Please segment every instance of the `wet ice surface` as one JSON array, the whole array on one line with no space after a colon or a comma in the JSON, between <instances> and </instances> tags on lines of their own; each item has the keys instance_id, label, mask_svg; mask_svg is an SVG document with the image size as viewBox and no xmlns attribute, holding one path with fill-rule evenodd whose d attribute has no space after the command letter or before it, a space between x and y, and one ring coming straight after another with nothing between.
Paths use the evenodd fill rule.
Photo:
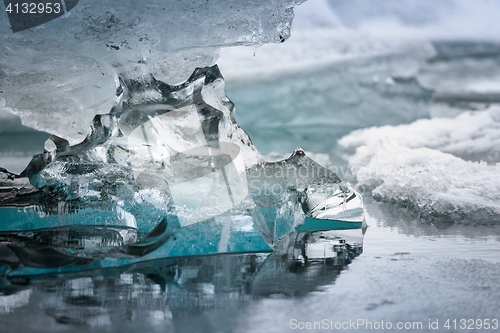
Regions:
<instances>
[{"instance_id":1,"label":"wet ice surface","mask_svg":"<svg viewBox=\"0 0 500 333\"><path fill-rule=\"evenodd\" d=\"M153 74L156 79L174 84L184 81L196 67L212 66L216 61L219 47L231 45L258 45L271 42L280 43L289 38L294 6L301 1L240 1L236 2L200 0L182 4L176 2L152 1L145 5L139 4L135 0L123 1L118 5L113 1L103 1L97 2L82 0L66 15L30 29L12 33L7 15L0 16L0 117L9 112L17 115L25 125L66 138L73 144L83 140L94 116L108 112L120 100L116 97L122 81L130 80L145 83ZM70 118L62 127L60 122Z\"/></svg>"},{"instance_id":2,"label":"wet ice surface","mask_svg":"<svg viewBox=\"0 0 500 333\"><path fill-rule=\"evenodd\" d=\"M497 213L482 221L474 214L453 221L429 218L404 205L376 201L371 198L371 190L366 186L364 210L368 228L364 237L363 254L351 260L324 260L292 263L264 255L213 256L154 262L119 270L100 270L80 275L51 276L34 280L19 279L17 293L0 297L0 330L23 331L99 332L148 330L152 332L176 331L181 332L290 332L294 318L299 322L329 321L342 322L360 319L373 322L422 322L422 328L415 332L445 331L442 326L447 319L500 319L500 231ZM349 60L337 69L333 63L325 73L353 75L360 81L347 79L348 87L339 87L339 78L325 79L319 69L291 77L297 81L287 85L286 75L262 88L249 85L228 89L228 96L236 103L238 123L249 132L257 148L269 159L282 159L299 144L311 158L337 172L342 179L356 180L347 160L353 154L338 148L336 141L362 126L392 125L382 130L378 127L357 134L362 145L369 133L377 141L383 133L391 144L409 142L417 144L406 149L433 149L434 164L453 160L452 181L445 185L456 185L472 179L478 197L497 196L498 173L494 164L498 162L495 108L489 108L499 100L495 86L499 71L495 42L447 45L437 44L433 46L439 56L407 54L409 61L398 62L400 58L380 54L372 67L367 61L361 61L360 71L349 68ZM295 126L293 117L273 114L269 125L262 121L263 107L270 104L272 110L286 110L276 106L283 102L292 115L301 115L300 95L296 91L319 78L329 88L321 91L322 84L316 86L318 95L329 93L337 94L337 109L325 107L308 118L310 127ZM272 86L293 92L289 100L282 102L284 94L254 94ZM404 74L417 78L420 86L409 80L391 80L392 70L411 69ZM390 119L384 119L384 108L396 105L408 113L398 114L398 110L389 109ZM464 79L464 66L467 66L466 85L455 85L455 78ZM428 321L439 321L441 330L429 330ZM420 125L427 133L407 141L407 135L418 134ZM467 171L469 161L487 161ZM395 332L395 330L370 330L361 325L357 331ZM328 124L321 124L321 111L330 116ZM354 94L359 87L372 103ZM441 7L430 6L447 14L450 1ZM459 332L492 332L485 329L464 329ZM255 105L245 97L260 96ZM252 114L250 107L259 107L260 114ZM397 104L388 103L384 98L397 100ZM434 89L434 98L430 98L428 89ZM399 155L399 151L393 149L388 155ZM488 180L480 179L487 169ZM260 126L253 126L254 120L261 120ZM359 118L365 122L360 126L356 125ZM452 22L447 26L461 28ZM374 153L383 151L375 146ZM344 108L352 112L338 112ZM419 118L433 118L415 122ZM317 33L322 38L329 35ZM25 320L28 312L31 320Z\"/></svg>"}]
</instances>

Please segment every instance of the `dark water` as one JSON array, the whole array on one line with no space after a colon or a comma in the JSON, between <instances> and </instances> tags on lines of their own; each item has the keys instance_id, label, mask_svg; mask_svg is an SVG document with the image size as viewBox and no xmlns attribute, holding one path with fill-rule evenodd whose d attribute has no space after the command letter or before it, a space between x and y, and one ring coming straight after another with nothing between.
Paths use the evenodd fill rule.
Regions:
<instances>
[{"instance_id":1,"label":"dark water","mask_svg":"<svg viewBox=\"0 0 500 333\"><path fill-rule=\"evenodd\" d=\"M121 331L132 332L141 327L150 331L186 331L227 332L238 331L239 323L234 321L236 312L246 308L250 303L265 299L271 299L277 295L291 299L305 297L309 294L333 283L355 255L346 253L334 258L319 261L288 261L271 254L221 255L148 262L116 270L98 270L75 275L40 276L27 279L11 280L10 294L1 298L0 309L2 317L1 325L2 331L29 331L38 332L61 331ZM222 317L217 321L210 320L213 315Z\"/></svg>"},{"instance_id":2,"label":"dark water","mask_svg":"<svg viewBox=\"0 0 500 333\"><path fill-rule=\"evenodd\" d=\"M369 226L364 239L363 253L341 252L325 260L290 261L272 254L217 255L146 262L118 269L101 269L79 273L12 279L1 289L5 294L0 297L0 331L5 332L136 332L143 330L153 332L291 332L297 323L330 321L334 323L361 320L376 322L420 322L424 327L412 331L429 331L428 322L438 320L443 326L447 319L496 319L500 311L500 240L498 227L452 227L441 229L413 218L405 211L371 202L366 202L366 215ZM391 331L359 326L356 331ZM487 332L492 330L476 329L465 332ZM318 329L306 331L326 331Z\"/></svg>"}]
</instances>

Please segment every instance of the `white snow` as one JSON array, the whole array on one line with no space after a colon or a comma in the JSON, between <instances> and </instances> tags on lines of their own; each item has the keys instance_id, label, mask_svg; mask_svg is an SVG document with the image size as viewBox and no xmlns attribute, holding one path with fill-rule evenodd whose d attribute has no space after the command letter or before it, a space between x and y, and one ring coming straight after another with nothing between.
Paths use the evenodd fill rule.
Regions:
<instances>
[{"instance_id":1,"label":"white snow","mask_svg":"<svg viewBox=\"0 0 500 333\"><path fill-rule=\"evenodd\" d=\"M500 138L500 109L495 108L480 112L468 112L451 119L439 118L419 120L409 125L387 126L357 130L339 140L339 145L346 149L356 148L355 153L347 159L360 190L369 191L377 199L396 203L414 210L425 218L445 218L460 223L480 223L485 224L497 222L500 211L500 163L494 165L483 162L467 161L457 156L480 156L490 160L492 155L498 157Z\"/></svg>"},{"instance_id":2,"label":"white snow","mask_svg":"<svg viewBox=\"0 0 500 333\"><path fill-rule=\"evenodd\" d=\"M485 111L465 112L454 118L444 118L420 119L408 125L374 127L366 129L357 130L338 141L341 146L348 149L372 144L377 141L393 142L405 147L412 148L428 147L452 154L470 160L493 162L500 162L500 107L493 107Z\"/></svg>"}]
</instances>

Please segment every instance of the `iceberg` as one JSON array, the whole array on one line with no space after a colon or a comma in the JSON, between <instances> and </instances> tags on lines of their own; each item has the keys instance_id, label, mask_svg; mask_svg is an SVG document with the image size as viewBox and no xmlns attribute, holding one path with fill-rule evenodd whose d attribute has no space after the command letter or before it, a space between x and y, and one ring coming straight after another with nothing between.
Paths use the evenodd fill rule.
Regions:
<instances>
[{"instance_id":1,"label":"iceberg","mask_svg":"<svg viewBox=\"0 0 500 333\"><path fill-rule=\"evenodd\" d=\"M57 272L126 265L142 260L222 253L261 252L277 251L294 257L303 256L306 240L318 237L313 235L331 230L362 230L364 226L362 197L334 173L313 161L299 147L288 159L267 163L255 148L246 132L237 125L234 116L234 106L224 93L224 80L217 66L196 69L187 81L173 86L157 80L150 85L133 90L134 86L121 92L124 103L114 108L111 113L95 116L88 136L80 143L72 146L66 139L53 135L46 143L44 152L35 156L19 177L3 169L1 181L5 190L0 202L0 234L4 243L3 250L13 260L9 267L27 266L10 274L47 274L51 269ZM59 264L49 257L59 258Z\"/></svg>"},{"instance_id":2,"label":"iceberg","mask_svg":"<svg viewBox=\"0 0 500 333\"><path fill-rule=\"evenodd\" d=\"M37 26L14 33L3 6L0 21L0 112L16 114L24 125L62 137L75 144L85 138L89 127L95 115L108 113L115 104L120 103L119 90L128 83L147 85L152 77L165 82L179 83L185 80L196 67L212 66L217 58L219 47L234 45L248 45L255 46L273 42L280 43L289 38L294 6L304 2L299 0L246 1L198 0L182 3L158 0L150 1L146 4L134 0L116 1L109 0L99 1L80 0L71 2L72 9L64 15Z\"/></svg>"}]
</instances>

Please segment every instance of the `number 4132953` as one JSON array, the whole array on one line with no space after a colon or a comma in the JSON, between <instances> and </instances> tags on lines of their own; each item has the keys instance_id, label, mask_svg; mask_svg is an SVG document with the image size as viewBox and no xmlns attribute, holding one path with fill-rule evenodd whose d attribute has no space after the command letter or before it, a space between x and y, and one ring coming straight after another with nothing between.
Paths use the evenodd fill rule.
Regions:
<instances>
[{"instance_id":1,"label":"number 4132953","mask_svg":"<svg viewBox=\"0 0 500 333\"><path fill-rule=\"evenodd\" d=\"M499 320L497 319L449 319L444 323L443 327L447 329L461 329L461 330L465 329L469 330L480 329L490 330L488 329L496 330L500 327L499 324Z\"/></svg>"},{"instance_id":2,"label":"number 4132953","mask_svg":"<svg viewBox=\"0 0 500 333\"><path fill-rule=\"evenodd\" d=\"M6 8L6 12L10 14L59 14L62 10L61 3L56 2L54 3L9 3Z\"/></svg>"}]
</instances>

